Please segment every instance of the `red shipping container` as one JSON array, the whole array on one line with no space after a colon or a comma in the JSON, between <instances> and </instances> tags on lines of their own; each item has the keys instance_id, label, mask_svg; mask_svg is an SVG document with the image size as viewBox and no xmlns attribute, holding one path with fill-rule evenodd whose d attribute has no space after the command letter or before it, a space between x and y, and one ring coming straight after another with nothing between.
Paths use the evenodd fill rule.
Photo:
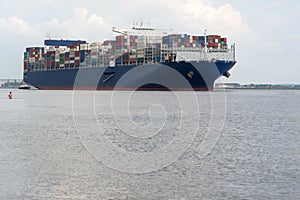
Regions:
<instances>
[{"instance_id":1,"label":"red shipping container","mask_svg":"<svg viewBox=\"0 0 300 200\"><path fill-rule=\"evenodd\" d=\"M28 62L24 62L24 70L27 70L28 68Z\"/></svg>"},{"instance_id":2,"label":"red shipping container","mask_svg":"<svg viewBox=\"0 0 300 200\"><path fill-rule=\"evenodd\" d=\"M130 58L130 62L132 63L136 63L136 58Z\"/></svg>"},{"instance_id":3,"label":"red shipping container","mask_svg":"<svg viewBox=\"0 0 300 200\"><path fill-rule=\"evenodd\" d=\"M199 37L197 36L193 36L192 39L193 39L193 43L196 43L198 41Z\"/></svg>"},{"instance_id":4,"label":"red shipping container","mask_svg":"<svg viewBox=\"0 0 300 200\"><path fill-rule=\"evenodd\" d=\"M80 56L80 52L79 51L75 51L75 57L79 57Z\"/></svg>"},{"instance_id":5,"label":"red shipping container","mask_svg":"<svg viewBox=\"0 0 300 200\"><path fill-rule=\"evenodd\" d=\"M107 46L111 44L111 41L107 40L103 42L103 45Z\"/></svg>"},{"instance_id":6,"label":"red shipping container","mask_svg":"<svg viewBox=\"0 0 300 200\"><path fill-rule=\"evenodd\" d=\"M49 68L51 67L51 61L49 60L47 61L46 62L46 67Z\"/></svg>"},{"instance_id":7,"label":"red shipping container","mask_svg":"<svg viewBox=\"0 0 300 200\"><path fill-rule=\"evenodd\" d=\"M119 41L123 41L124 43L125 36L123 35L119 36L116 36L116 41L118 42Z\"/></svg>"}]
</instances>

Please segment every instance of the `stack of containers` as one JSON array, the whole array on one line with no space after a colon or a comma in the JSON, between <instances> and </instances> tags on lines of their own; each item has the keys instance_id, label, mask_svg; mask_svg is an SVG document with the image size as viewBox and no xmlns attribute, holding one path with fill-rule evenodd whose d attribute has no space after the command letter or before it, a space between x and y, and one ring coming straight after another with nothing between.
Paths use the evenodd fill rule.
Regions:
<instances>
[{"instance_id":1,"label":"stack of containers","mask_svg":"<svg viewBox=\"0 0 300 200\"><path fill-rule=\"evenodd\" d=\"M157 43L155 44L154 57L156 62L160 62L161 58L161 48L162 44L161 43Z\"/></svg>"},{"instance_id":2,"label":"stack of containers","mask_svg":"<svg viewBox=\"0 0 300 200\"><path fill-rule=\"evenodd\" d=\"M59 68L74 68L75 66L75 59L79 60L79 50L80 44L87 44L85 42L79 41L59 40L45 40L45 44L47 49L47 52L45 56L45 64L47 69L52 68L50 69ZM61 45L59 46L48 46L50 45ZM78 66L79 68L79 63Z\"/></svg>"},{"instance_id":3,"label":"stack of containers","mask_svg":"<svg viewBox=\"0 0 300 200\"><path fill-rule=\"evenodd\" d=\"M221 38L221 48L227 48L227 38Z\"/></svg>"},{"instance_id":4,"label":"stack of containers","mask_svg":"<svg viewBox=\"0 0 300 200\"><path fill-rule=\"evenodd\" d=\"M110 61L114 59L115 51L115 47L116 41L114 40L107 40L102 43L102 47L101 48L103 53L102 58L102 62L104 65L108 65L110 62Z\"/></svg>"},{"instance_id":5,"label":"stack of containers","mask_svg":"<svg viewBox=\"0 0 300 200\"><path fill-rule=\"evenodd\" d=\"M117 57L115 62L117 63L115 64L127 63L128 65L130 57L129 52L126 52L124 53L120 56Z\"/></svg>"},{"instance_id":6,"label":"stack of containers","mask_svg":"<svg viewBox=\"0 0 300 200\"><path fill-rule=\"evenodd\" d=\"M182 47L181 48L185 47L189 47L190 45L190 36L186 34L182 34L178 36L178 47Z\"/></svg>"},{"instance_id":7,"label":"stack of containers","mask_svg":"<svg viewBox=\"0 0 300 200\"><path fill-rule=\"evenodd\" d=\"M42 65L40 64L44 63L44 55L45 57L44 47L28 47L24 53L24 70L27 71L31 71L41 67Z\"/></svg>"},{"instance_id":8,"label":"stack of containers","mask_svg":"<svg viewBox=\"0 0 300 200\"><path fill-rule=\"evenodd\" d=\"M125 37L126 39L128 38L124 36L126 35L119 35L121 36L116 36L116 38L115 43L113 47L115 51L115 55L119 61L119 58L121 61L121 57L123 53L125 50L124 51L125 45Z\"/></svg>"},{"instance_id":9,"label":"stack of containers","mask_svg":"<svg viewBox=\"0 0 300 200\"><path fill-rule=\"evenodd\" d=\"M210 48L219 48L219 43L221 43L221 36L217 35L210 35L208 36L207 37L207 44L208 42L207 47Z\"/></svg>"},{"instance_id":10,"label":"stack of containers","mask_svg":"<svg viewBox=\"0 0 300 200\"><path fill-rule=\"evenodd\" d=\"M125 48L125 38L126 40L126 44L127 42L127 37L124 36L126 35L119 35L121 36L116 36L116 38L115 47L114 45L115 49L121 49Z\"/></svg>"},{"instance_id":11,"label":"stack of containers","mask_svg":"<svg viewBox=\"0 0 300 200\"><path fill-rule=\"evenodd\" d=\"M55 68L59 68L60 66L60 51L59 47L55 47L56 51L55 52Z\"/></svg>"},{"instance_id":12,"label":"stack of containers","mask_svg":"<svg viewBox=\"0 0 300 200\"><path fill-rule=\"evenodd\" d=\"M191 38L192 42L191 43L191 47L195 47L194 48L196 47L198 48L200 47L204 47L205 45L205 36L192 36Z\"/></svg>"},{"instance_id":13,"label":"stack of containers","mask_svg":"<svg viewBox=\"0 0 300 200\"><path fill-rule=\"evenodd\" d=\"M60 68L64 68L65 58L65 53L63 51L62 49L62 51L59 55L59 66Z\"/></svg>"},{"instance_id":14,"label":"stack of containers","mask_svg":"<svg viewBox=\"0 0 300 200\"><path fill-rule=\"evenodd\" d=\"M167 38L167 40L165 41L169 48L173 48L178 46L178 35L172 34L174 35L170 35L166 36Z\"/></svg>"},{"instance_id":15,"label":"stack of containers","mask_svg":"<svg viewBox=\"0 0 300 200\"><path fill-rule=\"evenodd\" d=\"M200 36L192 36L192 46L190 47L195 47L193 48L198 47Z\"/></svg>"},{"instance_id":16,"label":"stack of containers","mask_svg":"<svg viewBox=\"0 0 300 200\"><path fill-rule=\"evenodd\" d=\"M66 68L70 68L70 48L69 50L65 52L64 57L65 55L65 60L64 67Z\"/></svg>"},{"instance_id":17,"label":"stack of containers","mask_svg":"<svg viewBox=\"0 0 300 200\"><path fill-rule=\"evenodd\" d=\"M46 64L46 68L48 69L52 68L51 69L55 68L55 50L51 49L47 50L47 51L45 55Z\"/></svg>"},{"instance_id":18,"label":"stack of containers","mask_svg":"<svg viewBox=\"0 0 300 200\"><path fill-rule=\"evenodd\" d=\"M116 41L114 40L106 40L104 41L103 41L102 45L105 46L115 46Z\"/></svg>"},{"instance_id":19,"label":"stack of containers","mask_svg":"<svg viewBox=\"0 0 300 200\"><path fill-rule=\"evenodd\" d=\"M24 60L24 71L29 71L28 67L29 63L29 52L27 51L28 47L24 53L24 57L23 62Z\"/></svg>"},{"instance_id":20,"label":"stack of containers","mask_svg":"<svg viewBox=\"0 0 300 200\"><path fill-rule=\"evenodd\" d=\"M205 43L205 36L193 36L185 34L174 34L166 36L162 37L163 45L168 47L169 48L173 48L182 47L180 48L187 47L192 47L196 48L203 47L206 45L209 47L210 48L219 48L221 44L221 46L226 44L226 39L225 37L222 41L221 38L221 36L217 35L212 35L206 36L206 44Z\"/></svg>"},{"instance_id":21,"label":"stack of containers","mask_svg":"<svg viewBox=\"0 0 300 200\"><path fill-rule=\"evenodd\" d=\"M129 53L129 62L130 64L135 63L136 63L137 51L136 52L137 44L137 36L133 35L129 35L131 36L128 36L127 48Z\"/></svg>"},{"instance_id":22,"label":"stack of containers","mask_svg":"<svg viewBox=\"0 0 300 200\"><path fill-rule=\"evenodd\" d=\"M167 46L169 48L175 48L182 47L180 48L186 47L190 47L192 43L192 39L193 40L190 35L184 34L171 34L173 35L164 36L162 39L163 44Z\"/></svg>"},{"instance_id":23,"label":"stack of containers","mask_svg":"<svg viewBox=\"0 0 300 200\"><path fill-rule=\"evenodd\" d=\"M73 45L74 46L70 46L70 55L68 56L70 56L69 60L70 64L70 68L74 68L75 66L75 53L77 49L77 47Z\"/></svg>"},{"instance_id":24,"label":"stack of containers","mask_svg":"<svg viewBox=\"0 0 300 200\"><path fill-rule=\"evenodd\" d=\"M80 65L80 51L78 50L75 51L74 64L77 69Z\"/></svg>"},{"instance_id":25,"label":"stack of containers","mask_svg":"<svg viewBox=\"0 0 300 200\"><path fill-rule=\"evenodd\" d=\"M79 63L83 63L85 61L86 55L88 52L89 48L89 44L80 44L79 60Z\"/></svg>"},{"instance_id":26,"label":"stack of containers","mask_svg":"<svg viewBox=\"0 0 300 200\"><path fill-rule=\"evenodd\" d=\"M130 61L129 61L132 65L132 63L136 63L136 56L137 58L136 52L136 48L134 47L133 46L131 50L130 48L129 57Z\"/></svg>"},{"instance_id":27,"label":"stack of containers","mask_svg":"<svg viewBox=\"0 0 300 200\"><path fill-rule=\"evenodd\" d=\"M85 44L85 42L79 41L49 40L45 40L45 47L28 47L24 53L24 70L26 71L51 69L60 68L66 68L75 67L75 66L79 67L80 63L80 44ZM61 46L49 46L51 45L63 45ZM72 46L66 46L70 44Z\"/></svg>"},{"instance_id":28,"label":"stack of containers","mask_svg":"<svg viewBox=\"0 0 300 200\"><path fill-rule=\"evenodd\" d=\"M99 61L100 50L101 46L100 43L96 42L95 43L91 43L90 45L91 53L90 52L91 56L91 62L92 66L97 66L99 65L98 61Z\"/></svg>"},{"instance_id":29,"label":"stack of containers","mask_svg":"<svg viewBox=\"0 0 300 200\"><path fill-rule=\"evenodd\" d=\"M71 68L90 65L95 66L102 64L106 65L116 58L116 63L137 63L144 62L144 60L158 62L161 60L161 56L166 57L170 56L161 51L161 47L176 48L181 47L204 47L206 44L208 48L227 48L227 38L217 35L199 36L195 36L184 34L174 34L162 37L158 36L125 36L127 35L116 36L116 40L107 40L102 43L93 43L89 44L85 43L65 41L54 41L54 44L50 39L46 45L46 54L44 47L28 47L24 53L24 71L63 68ZM62 46L47 46L48 43L54 45L58 45L62 44ZM64 44L72 45L70 46L64 46Z\"/></svg>"},{"instance_id":30,"label":"stack of containers","mask_svg":"<svg viewBox=\"0 0 300 200\"><path fill-rule=\"evenodd\" d=\"M146 36L138 36L137 39L137 48L136 50L137 62L144 62L144 50L146 46L147 38Z\"/></svg>"},{"instance_id":31,"label":"stack of containers","mask_svg":"<svg viewBox=\"0 0 300 200\"><path fill-rule=\"evenodd\" d=\"M75 66L75 54L79 54L75 52L79 52L79 48L81 44L80 43L76 43L74 44L73 45L68 47L69 49L69 56L68 54L64 55L66 56L65 68L66 67L74 68Z\"/></svg>"},{"instance_id":32,"label":"stack of containers","mask_svg":"<svg viewBox=\"0 0 300 200\"><path fill-rule=\"evenodd\" d=\"M76 43L69 47L70 49L70 66L71 68L75 67L79 67L80 63L80 46L83 44ZM86 43L82 45L87 45Z\"/></svg>"},{"instance_id":33,"label":"stack of containers","mask_svg":"<svg viewBox=\"0 0 300 200\"><path fill-rule=\"evenodd\" d=\"M185 40L184 47L192 47L193 45L193 39L191 35L185 35Z\"/></svg>"},{"instance_id":34,"label":"stack of containers","mask_svg":"<svg viewBox=\"0 0 300 200\"><path fill-rule=\"evenodd\" d=\"M129 45L131 49L136 49L137 37L138 36L132 36L131 34L130 39L130 44Z\"/></svg>"}]
</instances>

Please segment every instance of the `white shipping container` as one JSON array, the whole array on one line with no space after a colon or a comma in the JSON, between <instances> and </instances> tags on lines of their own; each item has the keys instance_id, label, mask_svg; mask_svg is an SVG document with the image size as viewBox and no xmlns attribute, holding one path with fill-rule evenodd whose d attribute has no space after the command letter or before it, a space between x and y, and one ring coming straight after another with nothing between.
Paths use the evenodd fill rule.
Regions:
<instances>
[{"instance_id":1,"label":"white shipping container","mask_svg":"<svg viewBox=\"0 0 300 200\"><path fill-rule=\"evenodd\" d=\"M87 42L86 44L80 44L80 48L88 47L88 46Z\"/></svg>"},{"instance_id":2,"label":"white shipping container","mask_svg":"<svg viewBox=\"0 0 300 200\"><path fill-rule=\"evenodd\" d=\"M101 46L100 42L94 42L89 45L92 47L100 47Z\"/></svg>"}]
</instances>

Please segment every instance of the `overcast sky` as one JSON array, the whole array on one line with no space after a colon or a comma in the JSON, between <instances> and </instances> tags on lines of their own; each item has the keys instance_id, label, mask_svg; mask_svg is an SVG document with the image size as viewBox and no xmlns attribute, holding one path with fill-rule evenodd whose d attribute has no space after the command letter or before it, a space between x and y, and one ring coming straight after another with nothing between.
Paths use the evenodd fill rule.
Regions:
<instances>
[{"instance_id":1,"label":"overcast sky","mask_svg":"<svg viewBox=\"0 0 300 200\"><path fill-rule=\"evenodd\" d=\"M113 38L112 27L124 28L131 27L134 21L142 21L156 27L171 29L179 33L202 34L206 28L209 34L219 34L227 37L230 43L236 43L238 63L231 72L233 76L225 82L256 83L300 83L300 26L300 1L292 0L255 0L249 1L233 0L123 0L45 0L10 0L1 2L0 13L0 38L1 42L0 55L1 60L0 69L0 78L21 78L23 71L23 52L27 46L42 46L45 38L72 39L84 39L90 42Z\"/></svg>"}]
</instances>

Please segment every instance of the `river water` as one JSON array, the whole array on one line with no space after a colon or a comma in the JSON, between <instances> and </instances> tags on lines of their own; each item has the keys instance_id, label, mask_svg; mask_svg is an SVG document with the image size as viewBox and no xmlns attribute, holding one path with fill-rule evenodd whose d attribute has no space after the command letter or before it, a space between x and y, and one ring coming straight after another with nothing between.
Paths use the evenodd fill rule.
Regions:
<instances>
[{"instance_id":1,"label":"river water","mask_svg":"<svg viewBox=\"0 0 300 200\"><path fill-rule=\"evenodd\" d=\"M0 199L174 199L178 200L193 199L300 199L300 91L288 90L232 90L209 92L150 92L68 91L12 90L14 96L11 101L7 97L9 90L1 89L0 97Z\"/></svg>"}]
</instances>

